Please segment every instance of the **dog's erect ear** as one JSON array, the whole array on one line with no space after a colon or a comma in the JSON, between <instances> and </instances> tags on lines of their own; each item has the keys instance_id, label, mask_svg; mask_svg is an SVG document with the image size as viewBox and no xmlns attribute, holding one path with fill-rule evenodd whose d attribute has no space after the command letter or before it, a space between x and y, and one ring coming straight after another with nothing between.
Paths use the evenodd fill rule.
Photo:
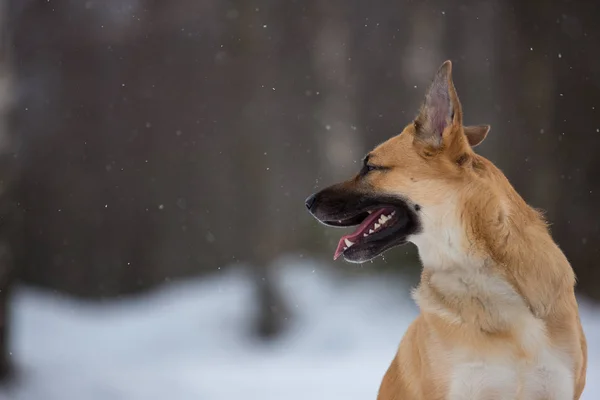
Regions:
<instances>
[{"instance_id":1,"label":"dog's erect ear","mask_svg":"<svg viewBox=\"0 0 600 400\"><path fill-rule=\"evenodd\" d=\"M491 128L490 125L479 125L475 126L464 126L464 132L471 147L474 147L480 144L486 137Z\"/></svg>"},{"instance_id":2,"label":"dog's erect ear","mask_svg":"<svg viewBox=\"0 0 600 400\"><path fill-rule=\"evenodd\" d=\"M426 94L425 100L415 121L416 134L419 139L435 147L441 147L443 143L443 135L448 127L460 127L462 124L462 112L461 107L452 79L452 63L448 60L441 65L436 74Z\"/></svg>"}]
</instances>

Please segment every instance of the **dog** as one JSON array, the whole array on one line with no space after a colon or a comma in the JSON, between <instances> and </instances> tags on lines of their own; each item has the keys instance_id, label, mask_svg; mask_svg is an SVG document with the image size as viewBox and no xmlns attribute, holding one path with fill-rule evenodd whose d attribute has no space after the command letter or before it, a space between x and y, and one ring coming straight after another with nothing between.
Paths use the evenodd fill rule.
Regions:
<instances>
[{"instance_id":1,"label":"dog","mask_svg":"<svg viewBox=\"0 0 600 400\"><path fill-rule=\"evenodd\" d=\"M464 126L462 109L452 78L452 63L446 60L437 71L416 118L398 135L381 144L365 156L361 171L349 180L326 188L310 196L305 202L310 213L324 225L336 227L358 226L356 230L340 239L334 257L357 263L368 261L396 246L411 242L417 246L423 268L419 284L412 294L421 312L409 327L379 387L377 400L579 400L585 384L587 349L574 291L575 275L566 257L555 243L540 212L527 205L500 170L490 161L474 152L473 148L484 140L490 129L489 125Z\"/></svg>"}]
</instances>

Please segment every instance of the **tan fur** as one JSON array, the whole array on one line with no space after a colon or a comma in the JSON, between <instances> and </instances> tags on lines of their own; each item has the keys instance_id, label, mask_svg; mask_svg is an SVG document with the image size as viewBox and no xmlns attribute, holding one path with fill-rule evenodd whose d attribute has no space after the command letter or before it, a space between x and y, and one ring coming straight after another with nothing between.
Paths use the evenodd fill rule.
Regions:
<instances>
[{"instance_id":1,"label":"tan fur","mask_svg":"<svg viewBox=\"0 0 600 400\"><path fill-rule=\"evenodd\" d=\"M586 345L574 293L575 277L571 266L551 237L543 217L519 196L499 169L471 149L486 136L489 127L463 127L462 112L450 75L451 65L447 61L437 74L447 74L451 101L454 107L453 117L439 138L429 132L436 123L429 121L426 109L399 135L380 145L370 153L369 163L388 169L374 171L360 181L374 192L400 196L419 208L423 230L408 239L417 245L423 265L421 282L412 295L422 311L406 333L380 387L378 400L505 400L562 400L579 399L585 383L586 363Z\"/></svg>"}]
</instances>

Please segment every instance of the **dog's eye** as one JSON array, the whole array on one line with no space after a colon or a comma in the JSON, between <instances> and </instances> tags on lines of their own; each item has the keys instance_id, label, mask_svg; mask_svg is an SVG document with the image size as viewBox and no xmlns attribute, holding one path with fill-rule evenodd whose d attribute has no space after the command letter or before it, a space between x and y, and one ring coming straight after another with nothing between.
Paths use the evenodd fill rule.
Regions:
<instances>
[{"instance_id":1,"label":"dog's eye","mask_svg":"<svg viewBox=\"0 0 600 400\"><path fill-rule=\"evenodd\" d=\"M360 172L360 175L364 176L370 172L382 169L381 167L376 166L368 164L364 164Z\"/></svg>"},{"instance_id":2,"label":"dog's eye","mask_svg":"<svg viewBox=\"0 0 600 400\"><path fill-rule=\"evenodd\" d=\"M363 160L363 165L360 171L360 176L364 176L370 172L375 171L381 171L389 169L386 167L374 165L370 164L370 161L371 155L367 155Z\"/></svg>"}]
</instances>

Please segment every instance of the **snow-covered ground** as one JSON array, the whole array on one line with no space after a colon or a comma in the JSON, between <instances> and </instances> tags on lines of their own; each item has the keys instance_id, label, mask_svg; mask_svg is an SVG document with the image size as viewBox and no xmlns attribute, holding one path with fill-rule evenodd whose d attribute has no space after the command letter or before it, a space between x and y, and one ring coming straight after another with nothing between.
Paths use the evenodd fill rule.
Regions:
<instances>
[{"instance_id":1,"label":"snow-covered ground","mask_svg":"<svg viewBox=\"0 0 600 400\"><path fill-rule=\"evenodd\" d=\"M380 277L361 279L338 279L331 270L304 265L289 265L279 271L285 294L295 314L294 323L286 335L276 342L268 345L255 342L247 333L253 309L252 287L242 270L231 270L206 280L174 284L150 295L98 305L85 304L29 289L20 289L14 303L13 356L19 368L19 382L9 391L0 392L0 399L29 400L222 400L247 399L273 400L338 399L375 399L378 386L404 331L417 311L407 299L408 288L397 280ZM589 342L588 386L582 399L595 400L600 398L600 310L582 304L582 316Z\"/></svg>"}]
</instances>

